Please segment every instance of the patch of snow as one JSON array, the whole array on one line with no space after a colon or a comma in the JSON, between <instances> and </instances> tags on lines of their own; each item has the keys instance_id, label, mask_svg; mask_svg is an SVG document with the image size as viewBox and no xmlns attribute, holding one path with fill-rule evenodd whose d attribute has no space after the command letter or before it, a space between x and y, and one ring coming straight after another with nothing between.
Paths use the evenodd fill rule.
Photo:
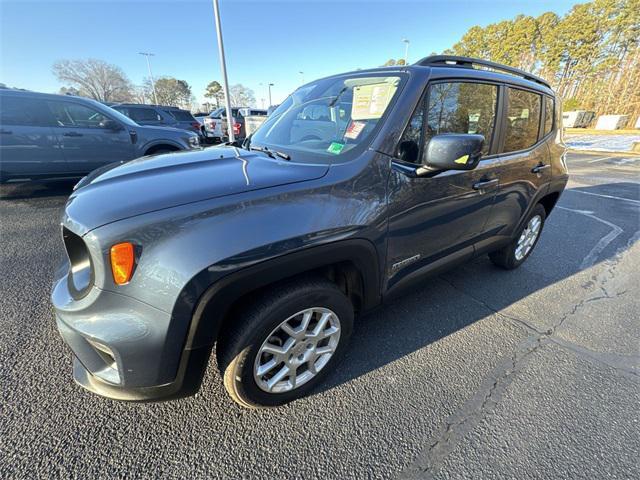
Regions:
<instances>
[{"instance_id":1,"label":"patch of snow","mask_svg":"<svg viewBox=\"0 0 640 480\"><path fill-rule=\"evenodd\" d=\"M640 142L640 135L587 135L565 135L565 143L569 148L579 150L610 151L630 151L634 142Z\"/></svg>"}]
</instances>

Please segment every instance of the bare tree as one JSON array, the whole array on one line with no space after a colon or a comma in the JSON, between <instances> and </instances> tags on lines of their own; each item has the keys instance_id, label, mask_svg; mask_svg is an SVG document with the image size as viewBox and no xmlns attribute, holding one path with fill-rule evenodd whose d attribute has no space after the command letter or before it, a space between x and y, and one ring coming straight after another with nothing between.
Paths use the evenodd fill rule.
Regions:
<instances>
[{"instance_id":1,"label":"bare tree","mask_svg":"<svg viewBox=\"0 0 640 480\"><path fill-rule=\"evenodd\" d=\"M101 101L128 101L131 97L131 83L122 70L118 67L97 59L86 59L82 60L59 60L53 66L53 74L61 81L76 89L82 95Z\"/></svg>"},{"instance_id":2,"label":"bare tree","mask_svg":"<svg viewBox=\"0 0 640 480\"><path fill-rule=\"evenodd\" d=\"M248 107L255 106L255 96L253 90L240 84L237 84L230 87L229 92L232 106L241 107Z\"/></svg>"}]
</instances>

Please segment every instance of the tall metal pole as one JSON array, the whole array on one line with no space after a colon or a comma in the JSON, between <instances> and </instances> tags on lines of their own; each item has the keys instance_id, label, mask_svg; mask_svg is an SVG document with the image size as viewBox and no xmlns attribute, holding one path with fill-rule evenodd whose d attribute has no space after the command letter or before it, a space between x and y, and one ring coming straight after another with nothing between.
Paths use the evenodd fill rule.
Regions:
<instances>
[{"instance_id":1,"label":"tall metal pole","mask_svg":"<svg viewBox=\"0 0 640 480\"><path fill-rule=\"evenodd\" d=\"M268 86L268 91L269 103L269 107L273 106L272 105L272 102L271 87L275 85L273 83L269 83Z\"/></svg>"},{"instance_id":2,"label":"tall metal pole","mask_svg":"<svg viewBox=\"0 0 640 480\"><path fill-rule=\"evenodd\" d=\"M297 72L301 75L301 84L304 84L304 72L302 71Z\"/></svg>"},{"instance_id":3,"label":"tall metal pole","mask_svg":"<svg viewBox=\"0 0 640 480\"><path fill-rule=\"evenodd\" d=\"M227 127L229 138L229 142L233 143L235 140L235 136L233 131L232 120L231 100L230 99L228 82L224 49L218 0L212 0L213 2L219 53L221 70L223 79L223 88L225 96L225 104L227 116Z\"/></svg>"},{"instance_id":4,"label":"tall metal pole","mask_svg":"<svg viewBox=\"0 0 640 480\"><path fill-rule=\"evenodd\" d=\"M147 52L140 52L138 53L144 56L145 56L147 62L148 70L152 86L154 97L155 104L158 104L158 101L156 92L155 83L151 70L149 57L155 55L155 54Z\"/></svg>"},{"instance_id":5,"label":"tall metal pole","mask_svg":"<svg viewBox=\"0 0 640 480\"><path fill-rule=\"evenodd\" d=\"M402 40L405 44L405 56L404 61L405 59L405 65L409 64L408 63L408 53L410 41L408 39L404 39Z\"/></svg>"}]
</instances>

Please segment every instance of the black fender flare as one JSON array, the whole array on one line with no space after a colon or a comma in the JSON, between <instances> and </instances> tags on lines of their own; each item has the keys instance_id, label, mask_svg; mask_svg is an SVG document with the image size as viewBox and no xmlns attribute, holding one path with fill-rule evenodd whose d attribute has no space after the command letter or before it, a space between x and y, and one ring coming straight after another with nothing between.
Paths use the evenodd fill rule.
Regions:
<instances>
[{"instance_id":1,"label":"black fender flare","mask_svg":"<svg viewBox=\"0 0 640 480\"><path fill-rule=\"evenodd\" d=\"M378 254L373 242L363 239L348 239L311 247L263 261L226 275L221 278L208 268L201 271L184 287L173 310L174 321L188 322L189 327L184 350L192 350L211 346L215 343L223 321L231 306L241 297L250 292L288 278L323 267L347 261L352 262L360 273L363 289L363 311L378 306L381 300L381 287Z\"/></svg>"}]
</instances>

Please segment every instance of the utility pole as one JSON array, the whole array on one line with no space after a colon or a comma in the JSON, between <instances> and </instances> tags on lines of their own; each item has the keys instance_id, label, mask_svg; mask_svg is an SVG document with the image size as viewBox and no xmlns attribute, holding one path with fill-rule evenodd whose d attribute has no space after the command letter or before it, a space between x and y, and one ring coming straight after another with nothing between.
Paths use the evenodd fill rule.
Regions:
<instances>
[{"instance_id":1,"label":"utility pole","mask_svg":"<svg viewBox=\"0 0 640 480\"><path fill-rule=\"evenodd\" d=\"M139 52L139 54L145 56L148 68L149 76L151 81L154 98L155 104L158 104L158 101L156 92L155 83L151 69L149 57L154 56L156 55L154 53L144 52Z\"/></svg>"},{"instance_id":2,"label":"utility pole","mask_svg":"<svg viewBox=\"0 0 640 480\"><path fill-rule=\"evenodd\" d=\"M225 96L225 106L227 115L227 127L229 140L232 144L235 140L235 136L233 131L231 102L230 98L225 58L223 41L218 0L212 0L213 2L219 53L221 70L223 79L223 88Z\"/></svg>"},{"instance_id":3,"label":"utility pole","mask_svg":"<svg viewBox=\"0 0 640 480\"><path fill-rule=\"evenodd\" d=\"M408 65L408 53L410 41L407 39L406 38L402 39L402 42L405 43L405 55L404 59L405 61L405 65Z\"/></svg>"},{"instance_id":4,"label":"utility pole","mask_svg":"<svg viewBox=\"0 0 640 480\"><path fill-rule=\"evenodd\" d=\"M268 86L268 91L269 103L269 107L272 106L272 102L271 87L275 85L273 83L269 83Z\"/></svg>"}]
</instances>

